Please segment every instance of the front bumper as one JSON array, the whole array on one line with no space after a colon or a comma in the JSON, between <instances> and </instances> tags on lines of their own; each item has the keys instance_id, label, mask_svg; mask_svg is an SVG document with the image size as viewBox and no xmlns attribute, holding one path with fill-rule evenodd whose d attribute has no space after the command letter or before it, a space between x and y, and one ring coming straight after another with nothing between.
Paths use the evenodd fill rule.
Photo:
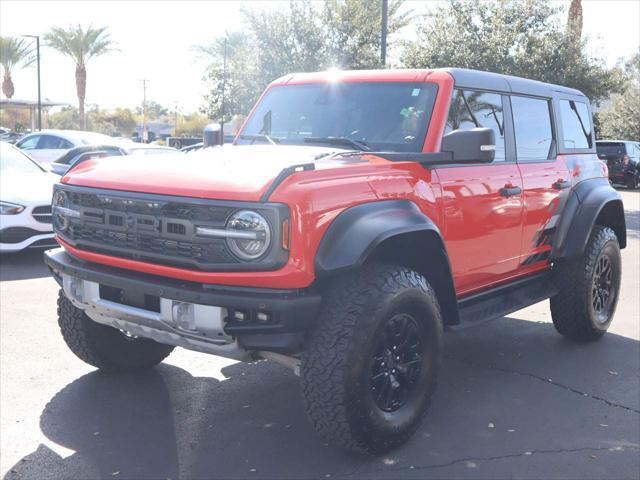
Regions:
<instances>
[{"instance_id":1,"label":"front bumper","mask_svg":"<svg viewBox=\"0 0 640 480\"><path fill-rule=\"evenodd\" d=\"M291 354L300 350L304 334L315 320L321 301L320 295L305 291L222 286L193 283L105 266L80 260L67 253L63 248L45 251L44 259L67 296L77 307L83 309L93 320L113 326L134 335L151 338L157 341L242 360L252 351L272 351ZM235 320L239 316L245 317L243 321ZM266 314L268 321L260 323Z\"/></svg>"},{"instance_id":2,"label":"front bumper","mask_svg":"<svg viewBox=\"0 0 640 480\"><path fill-rule=\"evenodd\" d=\"M50 221L38 221L33 215L33 206L29 205L20 213L13 215L2 215L0 219L0 252L17 252L31 247L36 248L52 247L57 245Z\"/></svg>"}]
</instances>

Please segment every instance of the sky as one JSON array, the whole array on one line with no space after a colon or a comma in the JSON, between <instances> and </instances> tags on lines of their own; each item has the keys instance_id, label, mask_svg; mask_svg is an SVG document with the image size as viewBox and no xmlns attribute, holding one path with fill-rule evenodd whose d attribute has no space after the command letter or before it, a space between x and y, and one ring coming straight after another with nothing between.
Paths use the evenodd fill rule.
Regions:
<instances>
[{"instance_id":1,"label":"sky","mask_svg":"<svg viewBox=\"0 0 640 480\"><path fill-rule=\"evenodd\" d=\"M142 103L142 79L147 79L147 97L172 109L176 106L184 113L196 111L201 104L206 89L202 79L206 64L193 50L194 45L208 44L226 31L242 30L243 26L240 8L278 9L286 6L287 1L180 1L100 0L72 1L0 0L0 36L41 35L54 26L66 27L72 24L107 26L112 37L117 43L118 51L92 60L88 65L86 104L90 106L96 104L103 108L123 106L132 108ZM640 47L640 0L583 0L584 32L590 39L590 53L603 58L610 67L619 59L629 57ZM77 104L73 61L48 48L41 47L42 98L55 101ZM30 67L13 72L16 99L37 99L36 68ZM410 1L407 6L417 15L436 5L435 1L424 2ZM554 1L559 5L568 2Z\"/></svg>"}]
</instances>

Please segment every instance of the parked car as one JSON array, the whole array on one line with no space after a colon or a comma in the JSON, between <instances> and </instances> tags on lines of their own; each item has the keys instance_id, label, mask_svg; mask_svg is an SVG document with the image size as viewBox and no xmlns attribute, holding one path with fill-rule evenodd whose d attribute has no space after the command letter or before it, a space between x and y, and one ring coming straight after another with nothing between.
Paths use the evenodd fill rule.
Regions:
<instances>
[{"instance_id":1,"label":"parked car","mask_svg":"<svg viewBox=\"0 0 640 480\"><path fill-rule=\"evenodd\" d=\"M138 144L128 141L123 141L116 144L104 145L85 145L73 148L69 150L59 158L50 164L51 171L58 175L63 175L73 166L80 162L91 159L127 155L134 155L138 156L143 155L162 155L178 152L173 148L154 145L142 144Z\"/></svg>"},{"instance_id":2,"label":"parked car","mask_svg":"<svg viewBox=\"0 0 640 480\"><path fill-rule=\"evenodd\" d=\"M52 172L58 175L64 175L71 167L80 162L90 159L111 156L120 156L129 154L122 146L114 145L83 145L69 150L49 165Z\"/></svg>"},{"instance_id":3,"label":"parked car","mask_svg":"<svg viewBox=\"0 0 640 480\"><path fill-rule=\"evenodd\" d=\"M16 142L17 147L27 152L34 159L44 164L51 163L63 155L66 151L78 146L93 144L111 144L112 138L106 135L92 132L65 130L43 130L25 135L23 138Z\"/></svg>"},{"instance_id":4,"label":"parked car","mask_svg":"<svg viewBox=\"0 0 640 480\"><path fill-rule=\"evenodd\" d=\"M597 149L598 157L607 164L609 171L609 179L614 184L623 185L630 189L636 189L640 183L640 142L626 141L607 140L597 142Z\"/></svg>"},{"instance_id":5,"label":"parked car","mask_svg":"<svg viewBox=\"0 0 640 480\"><path fill-rule=\"evenodd\" d=\"M132 155L159 155L174 154L179 151L176 148L158 145L150 144L141 144L132 142L125 147L127 154Z\"/></svg>"},{"instance_id":6,"label":"parked car","mask_svg":"<svg viewBox=\"0 0 640 480\"><path fill-rule=\"evenodd\" d=\"M106 372L153 367L177 346L243 361L265 358L290 367L301 377L303 402L313 426L331 443L353 451L382 453L403 443L416 431L434 391L441 357L443 328L499 317L549 298L552 322L559 333L578 342L601 339L613 320L619 295L622 249L627 243L622 197L609 185L604 164L598 160L589 100L577 90L515 77L458 69L291 74L270 84L232 144L193 152L179 162L145 159L113 165L103 158L76 172L70 171L53 195L54 227L63 248L46 252L45 258L61 288L58 313L63 338L78 358Z\"/></svg>"},{"instance_id":7,"label":"parked car","mask_svg":"<svg viewBox=\"0 0 640 480\"><path fill-rule=\"evenodd\" d=\"M51 174L17 148L5 142L0 142L0 252L15 252L28 248L57 246L54 237L51 221L51 199L53 191L53 186L58 178Z\"/></svg>"},{"instance_id":8,"label":"parked car","mask_svg":"<svg viewBox=\"0 0 640 480\"><path fill-rule=\"evenodd\" d=\"M0 136L0 141L2 141L13 144L17 142L19 140L24 136L24 133L22 133L7 131L9 132L1 133Z\"/></svg>"}]
</instances>

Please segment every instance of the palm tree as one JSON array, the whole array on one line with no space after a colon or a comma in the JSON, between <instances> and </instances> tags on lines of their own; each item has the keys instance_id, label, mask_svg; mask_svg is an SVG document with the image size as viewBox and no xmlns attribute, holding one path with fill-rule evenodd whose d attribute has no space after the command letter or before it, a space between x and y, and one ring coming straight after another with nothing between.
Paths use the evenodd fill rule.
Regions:
<instances>
[{"instance_id":1,"label":"palm tree","mask_svg":"<svg viewBox=\"0 0 640 480\"><path fill-rule=\"evenodd\" d=\"M80 25L75 27L71 26L66 29L54 27L43 37L49 46L74 60L76 64L75 78L79 107L79 117L82 130L87 128L84 109L87 76L86 65L91 58L99 56L114 50L114 43L106 31L108 27L94 28L90 26L85 29Z\"/></svg>"},{"instance_id":2,"label":"palm tree","mask_svg":"<svg viewBox=\"0 0 640 480\"><path fill-rule=\"evenodd\" d=\"M36 59L32 54L32 50L25 39L21 39L9 37L0 37L0 62L4 71L4 75L2 85L2 91L7 98L11 98L15 91L11 73L14 67L25 67L31 64Z\"/></svg>"}]
</instances>

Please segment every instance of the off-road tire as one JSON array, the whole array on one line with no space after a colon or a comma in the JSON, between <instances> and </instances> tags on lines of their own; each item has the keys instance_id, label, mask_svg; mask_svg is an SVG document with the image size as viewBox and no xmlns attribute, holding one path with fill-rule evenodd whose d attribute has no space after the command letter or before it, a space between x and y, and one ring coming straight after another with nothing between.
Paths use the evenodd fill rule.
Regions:
<instances>
[{"instance_id":1,"label":"off-road tire","mask_svg":"<svg viewBox=\"0 0 640 480\"><path fill-rule=\"evenodd\" d=\"M105 372L121 372L149 368L159 363L169 355L174 347L158 343L149 339L129 337L117 329L93 321L83 311L72 304L60 289L58 300L58 321L64 341L73 353L83 361Z\"/></svg>"},{"instance_id":2,"label":"off-road tire","mask_svg":"<svg viewBox=\"0 0 640 480\"><path fill-rule=\"evenodd\" d=\"M307 341L302 357L301 380L303 401L310 420L315 428L330 444L358 453L382 453L403 444L418 428L430 404L430 398L435 388L440 361L442 337L442 319L436 295L424 277L411 270L396 266L374 264L363 267L359 272L339 278L327 289L317 324ZM413 328L420 337L419 347L422 360L414 363L421 365L416 383L407 395L407 403L390 413L377 405L374 396L375 385L372 376L377 349L381 338L388 339L387 324L405 313L414 317Z\"/></svg>"},{"instance_id":3,"label":"off-road tire","mask_svg":"<svg viewBox=\"0 0 640 480\"><path fill-rule=\"evenodd\" d=\"M560 334L577 341L593 341L602 337L610 325L614 315L618 300L621 278L621 261L619 245L616 235L611 228L595 225L592 231L584 252L582 256L576 259L558 262L555 278L560 288L559 292L550 299L551 315L555 327ZM593 305L594 292L593 283L597 265L603 255L607 256L612 269L611 281L612 285L611 294L612 298L604 314L598 314Z\"/></svg>"}]
</instances>

